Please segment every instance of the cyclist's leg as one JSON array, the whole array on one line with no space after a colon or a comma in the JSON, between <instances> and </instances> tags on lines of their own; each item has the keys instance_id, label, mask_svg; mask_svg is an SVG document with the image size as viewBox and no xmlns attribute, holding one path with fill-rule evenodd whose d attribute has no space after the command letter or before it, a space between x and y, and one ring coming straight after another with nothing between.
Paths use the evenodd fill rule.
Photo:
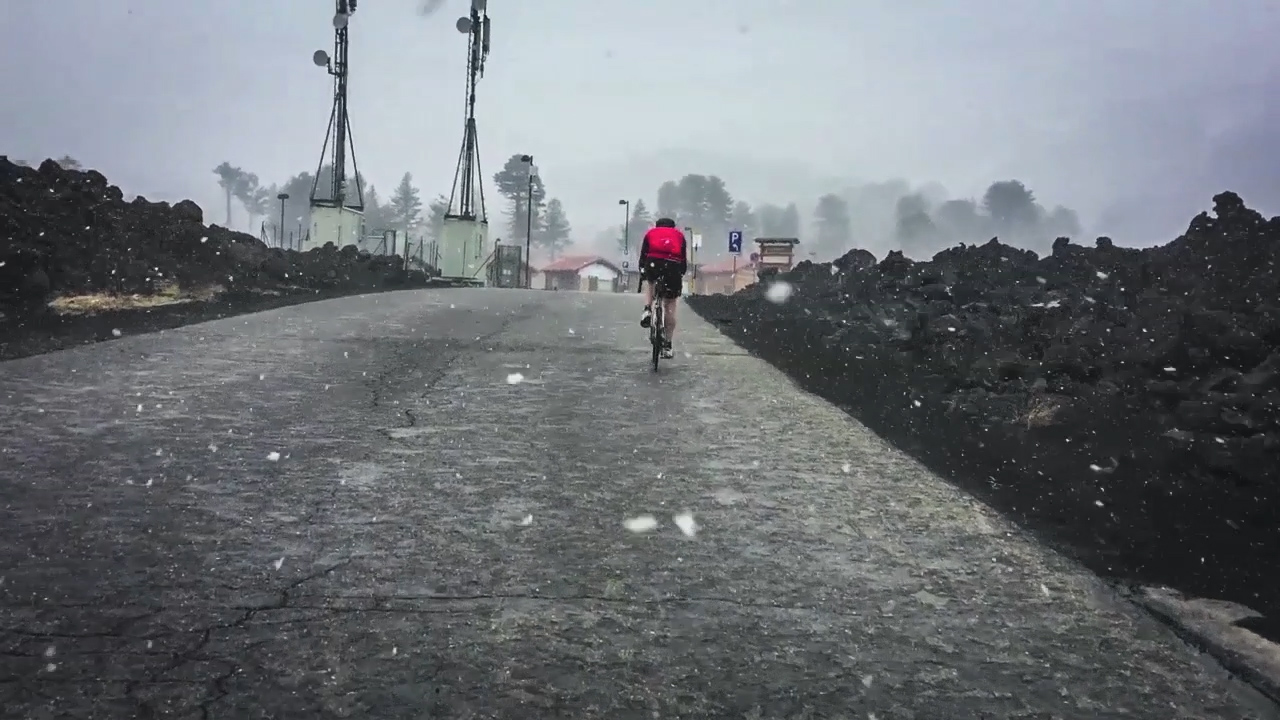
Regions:
<instances>
[{"instance_id":1,"label":"cyclist's leg","mask_svg":"<svg viewBox=\"0 0 1280 720\"><path fill-rule=\"evenodd\" d=\"M640 323L643 328L649 328L652 319L651 310L655 294L652 269L641 267L641 281L643 288L645 300L644 307Z\"/></svg>"},{"instance_id":2,"label":"cyclist's leg","mask_svg":"<svg viewBox=\"0 0 1280 720\"><path fill-rule=\"evenodd\" d=\"M663 271L664 280L666 285L662 300L664 313L665 343L666 350L670 354L677 323L676 318L676 311L679 297L682 291L681 284L683 279L680 275L677 264L671 263Z\"/></svg>"},{"instance_id":3,"label":"cyclist's leg","mask_svg":"<svg viewBox=\"0 0 1280 720\"><path fill-rule=\"evenodd\" d=\"M663 353L666 358L674 358L673 339L676 328L676 323L675 310L677 303L677 299L673 297L666 297L661 301L663 304L663 319L664 331Z\"/></svg>"}]
</instances>

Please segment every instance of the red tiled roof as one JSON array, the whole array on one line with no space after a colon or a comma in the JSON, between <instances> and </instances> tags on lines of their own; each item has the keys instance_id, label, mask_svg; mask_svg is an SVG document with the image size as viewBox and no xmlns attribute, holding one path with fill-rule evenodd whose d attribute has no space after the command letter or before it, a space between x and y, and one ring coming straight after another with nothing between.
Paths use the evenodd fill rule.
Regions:
<instances>
[{"instance_id":1,"label":"red tiled roof","mask_svg":"<svg viewBox=\"0 0 1280 720\"><path fill-rule=\"evenodd\" d=\"M699 267L698 274L710 274L714 275L723 274L730 274L734 271L735 265L735 258L730 257L721 259L703 266ZM742 258L736 258L736 267L739 271L753 267L754 264L749 260Z\"/></svg>"},{"instance_id":2,"label":"red tiled roof","mask_svg":"<svg viewBox=\"0 0 1280 720\"><path fill-rule=\"evenodd\" d=\"M564 256L550 263L539 269L540 272L577 272L593 264L602 264L617 272L622 272L615 264L598 255L575 255L571 256Z\"/></svg>"}]
</instances>

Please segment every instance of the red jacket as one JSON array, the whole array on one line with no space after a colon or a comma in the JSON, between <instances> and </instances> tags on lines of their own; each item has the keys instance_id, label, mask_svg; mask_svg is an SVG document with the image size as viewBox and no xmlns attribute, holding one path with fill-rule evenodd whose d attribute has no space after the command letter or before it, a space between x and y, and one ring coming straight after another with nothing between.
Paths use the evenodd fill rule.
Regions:
<instances>
[{"instance_id":1,"label":"red jacket","mask_svg":"<svg viewBox=\"0 0 1280 720\"><path fill-rule=\"evenodd\" d=\"M677 228L655 227L647 231L642 241L640 253L640 259L642 267L647 260L666 260L680 263L683 272L687 270L688 259L687 254L687 241L683 232Z\"/></svg>"}]
</instances>

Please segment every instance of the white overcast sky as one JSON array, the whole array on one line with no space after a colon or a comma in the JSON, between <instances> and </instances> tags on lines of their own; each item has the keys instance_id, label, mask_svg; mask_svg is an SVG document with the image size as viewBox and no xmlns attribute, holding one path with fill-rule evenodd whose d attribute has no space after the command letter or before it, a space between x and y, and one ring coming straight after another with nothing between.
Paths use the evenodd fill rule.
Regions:
<instances>
[{"instance_id":1,"label":"white overcast sky","mask_svg":"<svg viewBox=\"0 0 1280 720\"><path fill-rule=\"evenodd\" d=\"M1235 189L1260 210L1280 212L1280 0L490 0L494 49L479 92L480 144L486 181L511 153L534 153L552 196L560 196L582 239L616 219L618 196L653 198L659 180L691 171L720 173L743 200L813 203L817 192L857 181L940 181L954 197L977 195L993 179L1021 178L1047 203L1074 206L1092 231L1111 232L1124 245L1170 238L1221 189ZM309 61L313 50L332 48L331 0L6 0L0 4L0 153L31 160L71 153L129 191L157 198L193 197L208 208L218 208L213 167L225 159L273 182L317 165L330 105L331 80ZM404 171L412 171L426 197L449 190L461 140L465 39L453 27L467 0L449 0L431 16L418 15L418 0L362 0L352 26L351 114L360 169L386 194ZM489 214L500 211L490 188Z\"/></svg>"}]
</instances>

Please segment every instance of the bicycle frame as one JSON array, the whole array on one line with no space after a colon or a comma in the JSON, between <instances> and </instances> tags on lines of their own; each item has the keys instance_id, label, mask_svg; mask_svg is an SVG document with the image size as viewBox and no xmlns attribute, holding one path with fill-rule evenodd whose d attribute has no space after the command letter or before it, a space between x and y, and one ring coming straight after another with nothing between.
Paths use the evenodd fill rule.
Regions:
<instances>
[{"instance_id":1,"label":"bicycle frame","mask_svg":"<svg viewBox=\"0 0 1280 720\"><path fill-rule=\"evenodd\" d=\"M664 343L665 331L665 316L664 301L655 293L655 299L650 326L650 338L652 346L652 356L653 370L657 371Z\"/></svg>"},{"instance_id":2,"label":"bicycle frame","mask_svg":"<svg viewBox=\"0 0 1280 720\"><path fill-rule=\"evenodd\" d=\"M653 371L657 371L663 347L665 335L665 302L662 293L665 288L664 284L660 282L653 282L653 300L651 307L650 338L652 346L652 355ZM642 277L638 286L637 292L643 292L644 281Z\"/></svg>"}]
</instances>

